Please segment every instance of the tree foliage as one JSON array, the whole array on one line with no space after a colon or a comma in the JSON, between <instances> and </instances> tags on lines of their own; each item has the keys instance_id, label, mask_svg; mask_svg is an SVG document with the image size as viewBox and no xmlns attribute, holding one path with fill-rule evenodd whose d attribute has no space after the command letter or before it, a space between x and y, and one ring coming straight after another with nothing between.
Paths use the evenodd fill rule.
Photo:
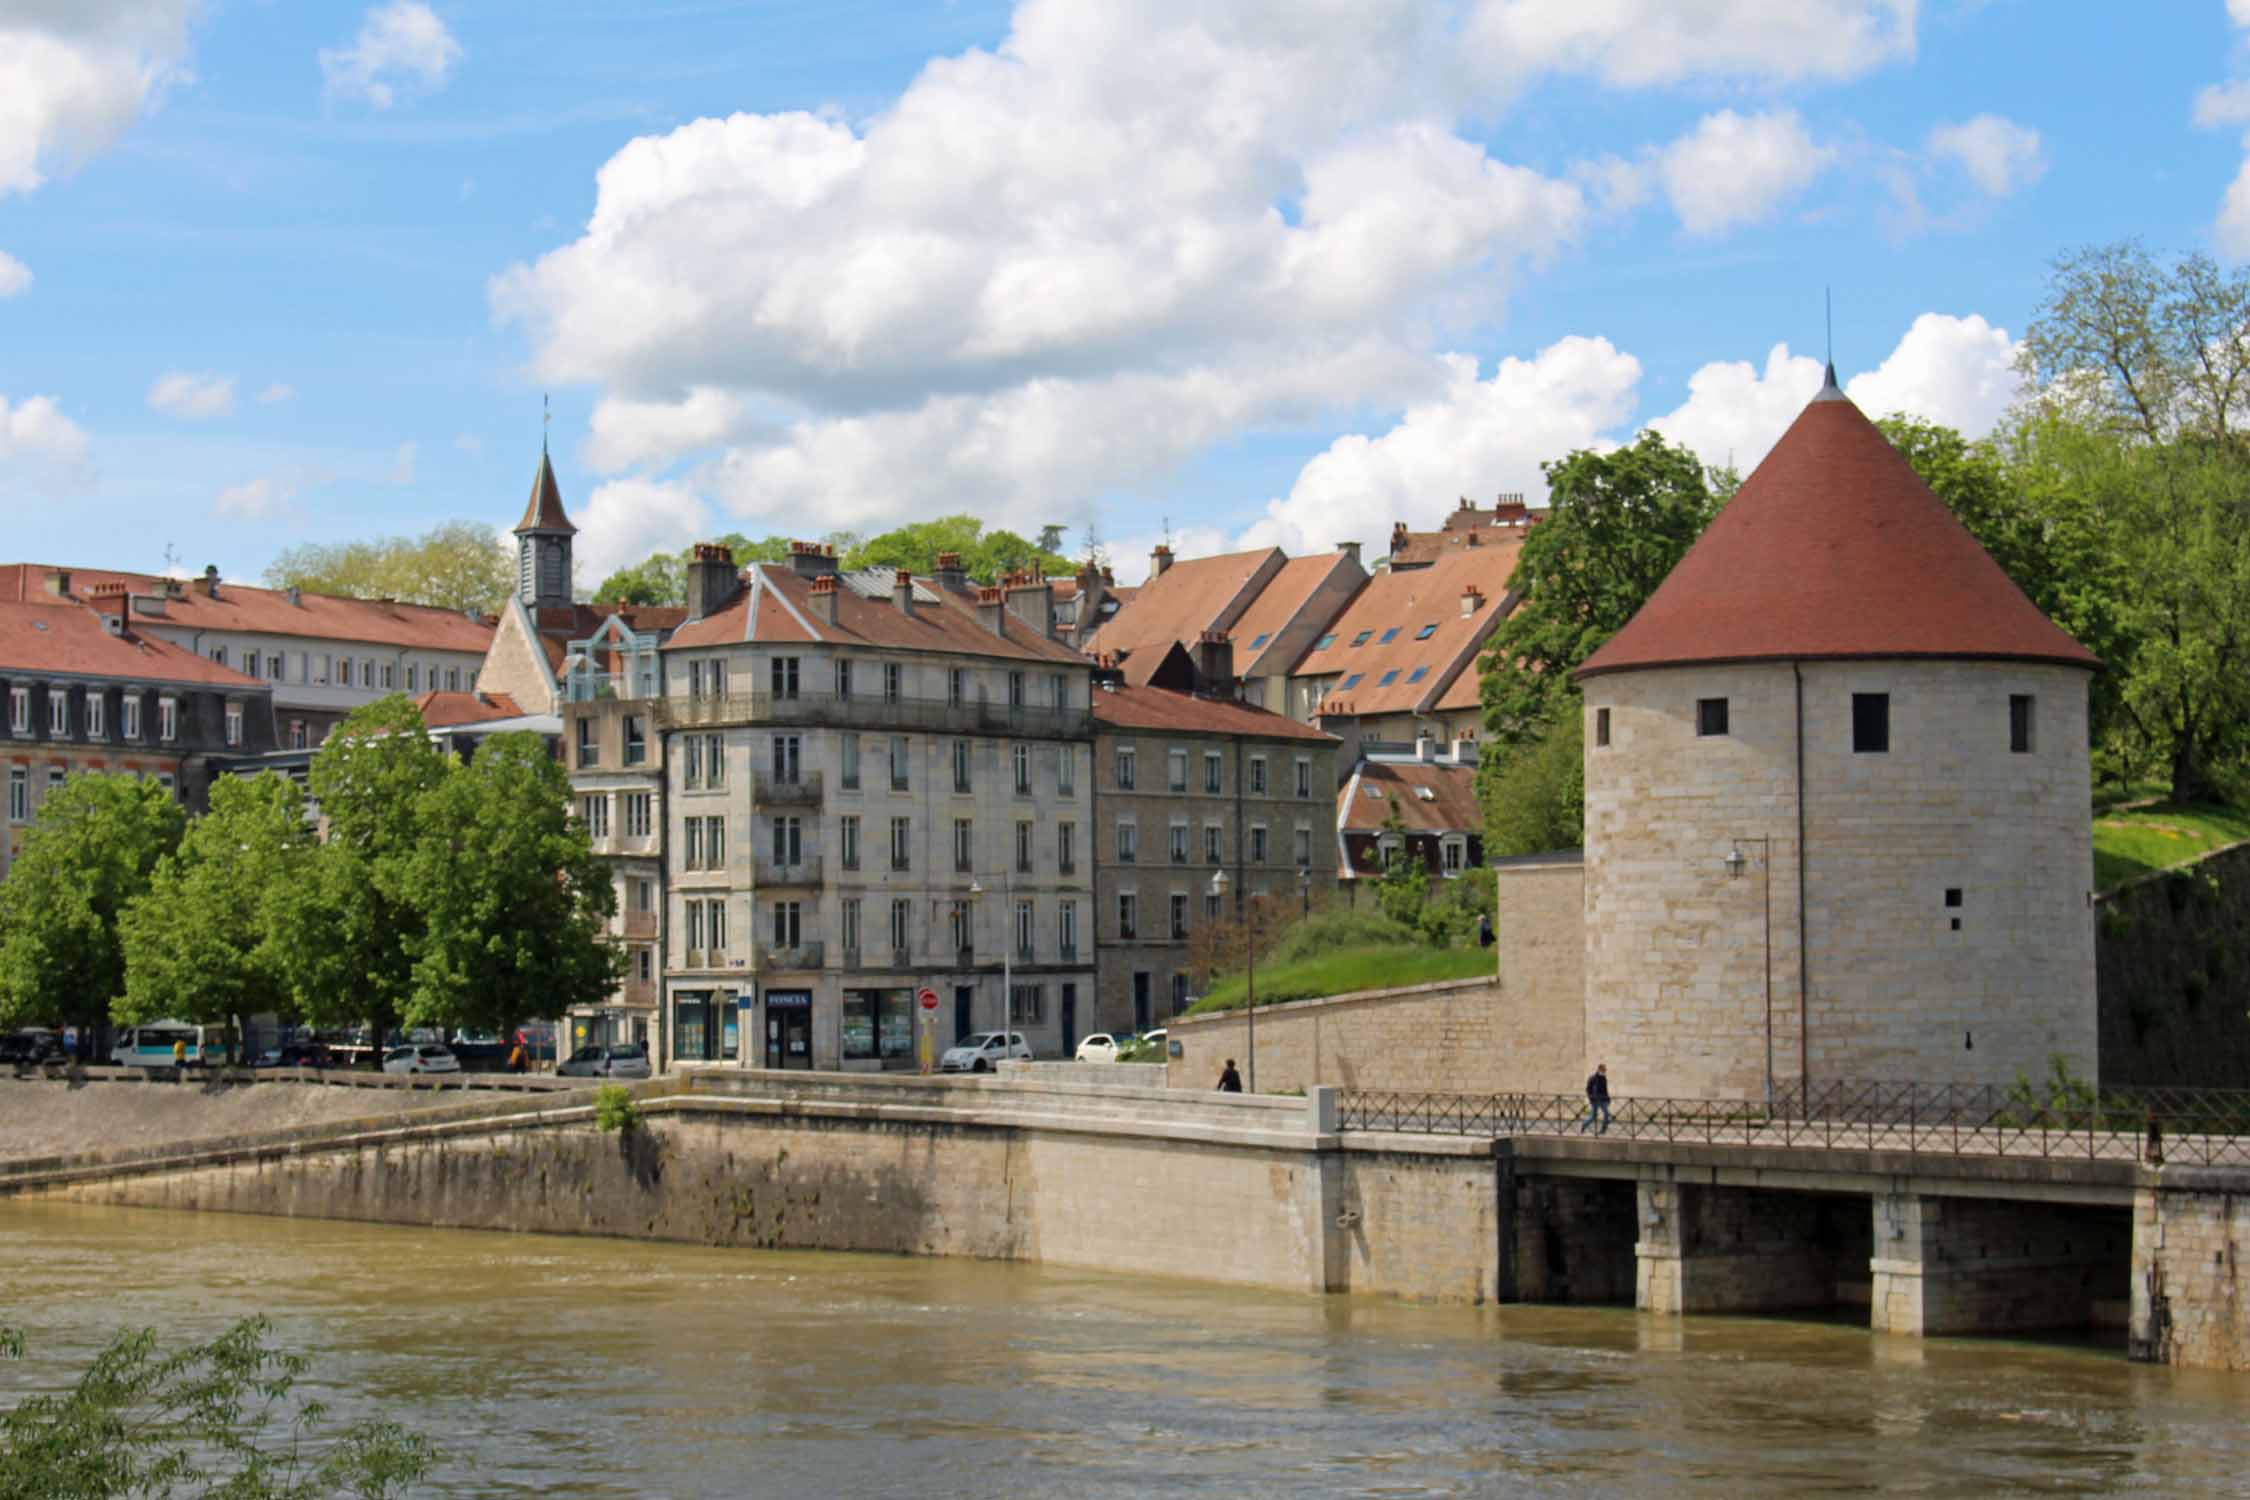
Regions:
<instances>
[{"instance_id":1,"label":"tree foliage","mask_svg":"<svg viewBox=\"0 0 2250 1500\"><path fill-rule=\"evenodd\" d=\"M1575 848L1583 844L1584 798L1584 709L1576 694L1561 697L1538 736L1501 763L1490 776L1480 776L1479 795L1484 807L1487 854L1503 857Z\"/></svg>"},{"instance_id":2,"label":"tree foliage","mask_svg":"<svg viewBox=\"0 0 2250 1500\"><path fill-rule=\"evenodd\" d=\"M0 889L0 1025L25 1022L98 1024L126 986L126 960L118 929L121 913L148 889L160 862L179 846L186 816L171 792L156 781L116 775L74 774L45 798Z\"/></svg>"},{"instance_id":3,"label":"tree foliage","mask_svg":"<svg viewBox=\"0 0 2250 1500\"><path fill-rule=\"evenodd\" d=\"M657 552L640 562L614 571L595 591L592 601L599 604L618 603L677 606L686 603L686 568L693 555L693 546L674 552ZM737 564L786 561L789 539L771 536L754 541L741 533L727 533L710 540L729 547ZM847 545L857 540L846 533L831 533L827 539L832 545L841 540Z\"/></svg>"},{"instance_id":4,"label":"tree foliage","mask_svg":"<svg viewBox=\"0 0 2250 1500\"><path fill-rule=\"evenodd\" d=\"M120 926L125 968L123 995L111 1006L112 1019L129 1024L168 1018L212 1023L262 1013L290 1014L295 1010L285 917L291 893L305 880L315 849L302 789L284 776L269 773L251 777L221 777L212 787L210 812L189 824L176 852L159 860L147 891L123 910Z\"/></svg>"},{"instance_id":5,"label":"tree foliage","mask_svg":"<svg viewBox=\"0 0 2250 1500\"><path fill-rule=\"evenodd\" d=\"M0 1417L0 1500L163 1500L176 1496L224 1496L231 1500L378 1500L400 1494L427 1476L436 1460L432 1445L393 1422L365 1420L328 1435L323 1405L293 1399L294 1386L309 1364L303 1356L271 1348L267 1322L252 1318L214 1339L166 1352L151 1329L118 1335L66 1392L28 1397ZM0 1327L0 1356L21 1358L25 1345L20 1332Z\"/></svg>"},{"instance_id":6,"label":"tree foliage","mask_svg":"<svg viewBox=\"0 0 2250 1500\"><path fill-rule=\"evenodd\" d=\"M308 543L283 550L263 574L267 586L366 598L385 598L455 610L497 614L516 587L516 562L488 526L468 521L450 521L418 536L385 537L332 544Z\"/></svg>"},{"instance_id":7,"label":"tree foliage","mask_svg":"<svg viewBox=\"0 0 2250 1500\"><path fill-rule=\"evenodd\" d=\"M1037 542L1004 530L986 530L978 517L958 514L910 524L864 539L850 532L829 532L822 540L835 549L840 567L853 570L877 567L908 570L925 577L935 572L940 553L958 553L968 577L989 584L1011 570L1036 566L1051 575L1068 575L1076 567L1060 550L1063 527L1044 526ZM675 553L659 553L611 574L594 593L595 603L621 602L654 605L684 604L686 568L693 548ZM786 561L790 539L772 535L755 541L737 533L715 539L730 546L737 563Z\"/></svg>"}]
</instances>

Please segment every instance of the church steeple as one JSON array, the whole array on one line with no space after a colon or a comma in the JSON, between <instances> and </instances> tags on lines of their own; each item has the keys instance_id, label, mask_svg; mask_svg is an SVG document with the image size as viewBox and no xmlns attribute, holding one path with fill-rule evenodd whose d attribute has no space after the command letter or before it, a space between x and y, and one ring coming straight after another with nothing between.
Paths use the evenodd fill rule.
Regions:
<instances>
[{"instance_id":1,"label":"church steeple","mask_svg":"<svg viewBox=\"0 0 2250 1500\"><path fill-rule=\"evenodd\" d=\"M576 530L565 512L545 444L523 518L513 530L519 545L519 597L528 608L569 607L572 602L572 539Z\"/></svg>"}]
</instances>

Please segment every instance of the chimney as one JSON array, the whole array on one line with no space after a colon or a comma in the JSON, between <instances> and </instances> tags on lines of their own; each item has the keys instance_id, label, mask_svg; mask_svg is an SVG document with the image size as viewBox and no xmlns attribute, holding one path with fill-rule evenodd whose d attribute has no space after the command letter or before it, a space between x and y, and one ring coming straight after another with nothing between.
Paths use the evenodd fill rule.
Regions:
<instances>
[{"instance_id":1,"label":"chimney","mask_svg":"<svg viewBox=\"0 0 2250 1500\"><path fill-rule=\"evenodd\" d=\"M213 599L219 598L220 575L216 565L207 565L200 581L201 590L205 597Z\"/></svg>"},{"instance_id":2,"label":"chimney","mask_svg":"<svg viewBox=\"0 0 2250 1500\"><path fill-rule=\"evenodd\" d=\"M69 570L55 569L47 571L44 581L45 591L50 595L67 598L71 593L72 578Z\"/></svg>"},{"instance_id":3,"label":"chimney","mask_svg":"<svg viewBox=\"0 0 2250 1500\"><path fill-rule=\"evenodd\" d=\"M834 574L837 570L833 545L802 541L791 541L789 548L789 562L796 576L810 578Z\"/></svg>"},{"instance_id":4,"label":"chimney","mask_svg":"<svg viewBox=\"0 0 2250 1500\"><path fill-rule=\"evenodd\" d=\"M834 574L824 574L813 579L811 586L811 598L814 616L823 623L833 627L837 622L838 580Z\"/></svg>"},{"instance_id":5,"label":"chimney","mask_svg":"<svg viewBox=\"0 0 2250 1500\"><path fill-rule=\"evenodd\" d=\"M185 587L183 581L177 578L167 576L162 580L163 594L166 599L183 599L186 595Z\"/></svg>"},{"instance_id":6,"label":"chimney","mask_svg":"<svg viewBox=\"0 0 2250 1500\"><path fill-rule=\"evenodd\" d=\"M1464 589L1461 598L1461 613L1463 617L1472 617L1483 607L1485 599L1481 592L1473 585Z\"/></svg>"},{"instance_id":7,"label":"chimney","mask_svg":"<svg viewBox=\"0 0 2250 1500\"><path fill-rule=\"evenodd\" d=\"M1152 549L1150 579L1160 578L1173 563L1173 552L1167 543L1160 543Z\"/></svg>"},{"instance_id":8,"label":"chimney","mask_svg":"<svg viewBox=\"0 0 2250 1500\"><path fill-rule=\"evenodd\" d=\"M1053 639L1055 635L1055 608L1052 583L1037 573L1021 573L1005 590L1009 611L1044 638Z\"/></svg>"},{"instance_id":9,"label":"chimney","mask_svg":"<svg viewBox=\"0 0 2250 1500\"><path fill-rule=\"evenodd\" d=\"M286 593L288 602L292 607L303 608L302 593L300 587L293 585L287 588Z\"/></svg>"},{"instance_id":10,"label":"chimney","mask_svg":"<svg viewBox=\"0 0 2250 1500\"><path fill-rule=\"evenodd\" d=\"M1093 685L1098 689L1113 691L1123 686L1123 675L1115 653L1106 653L1096 657L1092 677Z\"/></svg>"},{"instance_id":11,"label":"chimney","mask_svg":"<svg viewBox=\"0 0 2250 1500\"><path fill-rule=\"evenodd\" d=\"M1529 518L1529 509L1521 492L1499 494L1496 498L1494 525L1518 526L1526 524Z\"/></svg>"},{"instance_id":12,"label":"chimney","mask_svg":"<svg viewBox=\"0 0 2250 1500\"><path fill-rule=\"evenodd\" d=\"M934 577L939 589L949 593L965 592L969 584L959 556L958 552L941 552L936 555Z\"/></svg>"},{"instance_id":13,"label":"chimney","mask_svg":"<svg viewBox=\"0 0 2250 1500\"><path fill-rule=\"evenodd\" d=\"M691 621L702 619L722 608L729 602L739 587L740 577L732 556L731 548L722 544L700 543L693 546L686 579L687 619Z\"/></svg>"},{"instance_id":14,"label":"chimney","mask_svg":"<svg viewBox=\"0 0 2250 1500\"><path fill-rule=\"evenodd\" d=\"M900 613L911 618L916 613L913 592L913 576L909 569L897 569L894 576L893 594L894 602Z\"/></svg>"},{"instance_id":15,"label":"chimney","mask_svg":"<svg viewBox=\"0 0 2250 1500\"><path fill-rule=\"evenodd\" d=\"M1434 739L1427 733L1419 733L1414 742L1415 758L1417 762L1428 763L1434 759Z\"/></svg>"},{"instance_id":16,"label":"chimney","mask_svg":"<svg viewBox=\"0 0 2250 1500\"><path fill-rule=\"evenodd\" d=\"M1351 561L1355 566L1361 563L1361 543L1355 540L1337 542L1337 551Z\"/></svg>"},{"instance_id":17,"label":"chimney","mask_svg":"<svg viewBox=\"0 0 2250 1500\"><path fill-rule=\"evenodd\" d=\"M986 586L977 591L976 611L979 623L996 635L1005 635L1004 621L1007 611L1004 589L994 586Z\"/></svg>"},{"instance_id":18,"label":"chimney","mask_svg":"<svg viewBox=\"0 0 2250 1500\"><path fill-rule=\"evenodd\" d=\"M1206 696L1228 698L1234 697L1235 687L1232 644L1227 632L1207 630L1201 633L1194 652L1198 692Z\"/></svg>"},{"instance_id":19,"label":"chimney","mask_svg":"<svg viewBox=\"0 0 2250 1500\"><path fill-rule=\"evenodd\" d=\"M1452 742L1451 751L1453 762L1459 766L1474 766L1477 760L1476 743L1474 739L1465 736L1456 739Z\"/></svg>"}]
</instances>

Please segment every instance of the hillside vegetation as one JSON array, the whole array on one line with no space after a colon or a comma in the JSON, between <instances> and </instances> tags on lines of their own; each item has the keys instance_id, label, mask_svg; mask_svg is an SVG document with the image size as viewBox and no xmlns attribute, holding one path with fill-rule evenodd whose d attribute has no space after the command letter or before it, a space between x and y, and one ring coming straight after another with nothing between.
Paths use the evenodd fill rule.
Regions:
<instances>
[{"instance_id":1,"label":"hillside vegetation","mask_svg":"<svg viewBox=\"0 0 2250 1500\"><path fill-rule=\"evenodd\" d=\"M2217 848L2250 838L2250 815L2238 810L2208 805L2187 806L2163 802L2105 811L2095 817L2093 832L2096 889L2109 890L2137 876L2184 863Z\"/></svg>"}]
</instances>

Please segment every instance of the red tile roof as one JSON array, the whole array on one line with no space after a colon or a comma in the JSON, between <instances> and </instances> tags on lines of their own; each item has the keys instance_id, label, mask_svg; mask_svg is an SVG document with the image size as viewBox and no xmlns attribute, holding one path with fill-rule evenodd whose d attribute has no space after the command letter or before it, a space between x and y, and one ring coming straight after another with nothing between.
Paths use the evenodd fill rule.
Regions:
<instances>
[{"instance_id":1,"label":"red tile roof","mask_svg":"<svg viewBox=\"0 0 2250 1500\"><path fill-rule=\"evenodd\" d=\"M1483 831L1483 814L1475 792L1475 769L1468 766L1372 761L1360 763L1338 794L1338 828L1349 831L1377 831L1391 816L1394 802L1401 822L1411 832Z\"/></svg>"},{"instance_id":2,"label":"red tile roof","mask_svg":"<svg viewBox=\"0 0 2250 1500\"><path fill-rule=\"evenodd\" d=\"M784 565L752 564L745 572L746 585L728 605L698 621L683 625L670 637L669 646L711 646L745 641L827 643L977 655L1085 666L1088 660L1063 642L1039 635L1002 607L1002 634L982 622L976 594L948 592L926 579L919 580L912 615L899 611L890 593L870 599L842 582L834 591L836 623L828 623L814 597L813 582Z\"/></svg>"},{"instance_id":3,"label":"red tile roof","mask_svg":"<svg viewBox=\"0 0 2250 1500\"><path fill-rule=\"evenodd\" d=\"M1129 681L1143 682L1173 642L1195 643L1205 631L1219 628L1261 573L1283 565L1280 549L1270 549L1175 561L1139 586L1129 602L1101 626L1085 644L1089 653L1117 655Z\"/></svg>"},{"instance_id":4,"label":"red tile roof","mask_svg":"<svg viewBox=\"0 0 2250 1500\"><path fill-rule=\"evenodd\" d=\"M20 602L0 600L0 674L53 674L174 683L269 693L269 685L209 660L193 652L137 630L127 636L111 635L100 612L76 602Z\"/></svg>"},{"instance_id":5,"label":"red tile roof","mask_svg":"<svg viewBox=\"0 0 2250 1500\"><path fill-rule=\"evenodd\" d=\"M1831 386L1813 400L1637 614L1578 670L1579 677L1643 668L1786 659L1893 658L2013 659L2099 669L2097 659L2039 612L1855 405Z\"/></svg>"},{"instance_id":6,"label":"red tile roof","mask_svg":"<svg viewBox=\"0 0 2250 1500\"><path fill-rule=\"evenodd\" d=\"M178 584L180 595L166 599L162 617L136 617L136 624L358 642L401 648L484 654L489 648L494 626L454 610L303 592L293 604L286 591L222 582L214 598L200 579ZM163 595L168 580L154 575L98 569L56 568L34 564L0 564L0 599L29 602L56 597L47 592L47 576L58 571L68 573L73 596L86 600L102 587L122 585L135 595Z\"/></svg>"},{"instance_id":7,"label":"red tile roof","mask_svg":"<svg viewBox=\"0 0 2250 1500\"><path fill-rule=\"evenodd\" d=\"M1276 643L1275 639L1304 607L1309 599L1338 569L1350 565L1350 558L1340 551L1289 560L1266 584L1228 630L1234 646L1233 668L1238 676L1253 676L1255 668ZM1276 663L1286 669L1287 663Z\"/></svg>"},{"instance_id":8,"label":"red tile roof","mask_svg":"<svg viewBox=\"0 0 2250 1500\"><path fill-rule=\"evenodd\" d=\"M540 468L536 474L523 517L514 529L516 533L537 530L574 534L577 529L568 518L559 495L559 489L548 457L543 449Z\"/></svg>"},{"instance_id":9,"label":"red tile roof","mask_svg":"<svg viewBox=\"0 0 2250 1500\"><path fill-rule=\"evenodd\" d=\"M1443 552L1430 566L1374 574L1324 636L1297 664L1291 676L1336 676L1320 709L1323 713L1361 715L1422 711L1453 685L1452 663L1488 637L1511 605L1508 584L1515 565L1516 547L1478 547ZM1464 593L1473 589L1479 598L1471 612L1463 614ZM1473 655L1464 670L1474 671Z\"/></svg>"},{"instance_id":10,"label":"red tile roof","mask_svg":"<svg viewBox=\"0 0 2250 1500\"><path fill-rule=\"evenodd\" d=\"M1223 734L1335 744L1336 737L1281 715L1234 700L1209 698L1162 688L1127 684L1094 690L1093 707L1097 729L1135 729Z\"/></svg>"},{"instance_id":11,"label":"red tile roof","mask_svg":"<svg viewBox=\"0 0 2250 1500\"><path fill-rule=\"evenodd\" d=\"M520 717L524 712L509 695L471 692L427 692L414 699L426 725L433 728L463 725Z\"/></svg>"},{"instance_id":12,"label":"red tile roof","mask_svg":"<svg viewBox=\"0 0 2250 1500\"><path fill-rule=\"evenodd\" d=\"M1496 545L1520 545L1523 533L1546 513L1528 508L1520 494L1501 495L1495 505L1487 510L1475 507L1465 497L1436 532L1410 532L1403 522L1395 524L1390 542L1389 561L1393 569L1426 565L1448 549Z\"/></svg>"}]
</instances>

